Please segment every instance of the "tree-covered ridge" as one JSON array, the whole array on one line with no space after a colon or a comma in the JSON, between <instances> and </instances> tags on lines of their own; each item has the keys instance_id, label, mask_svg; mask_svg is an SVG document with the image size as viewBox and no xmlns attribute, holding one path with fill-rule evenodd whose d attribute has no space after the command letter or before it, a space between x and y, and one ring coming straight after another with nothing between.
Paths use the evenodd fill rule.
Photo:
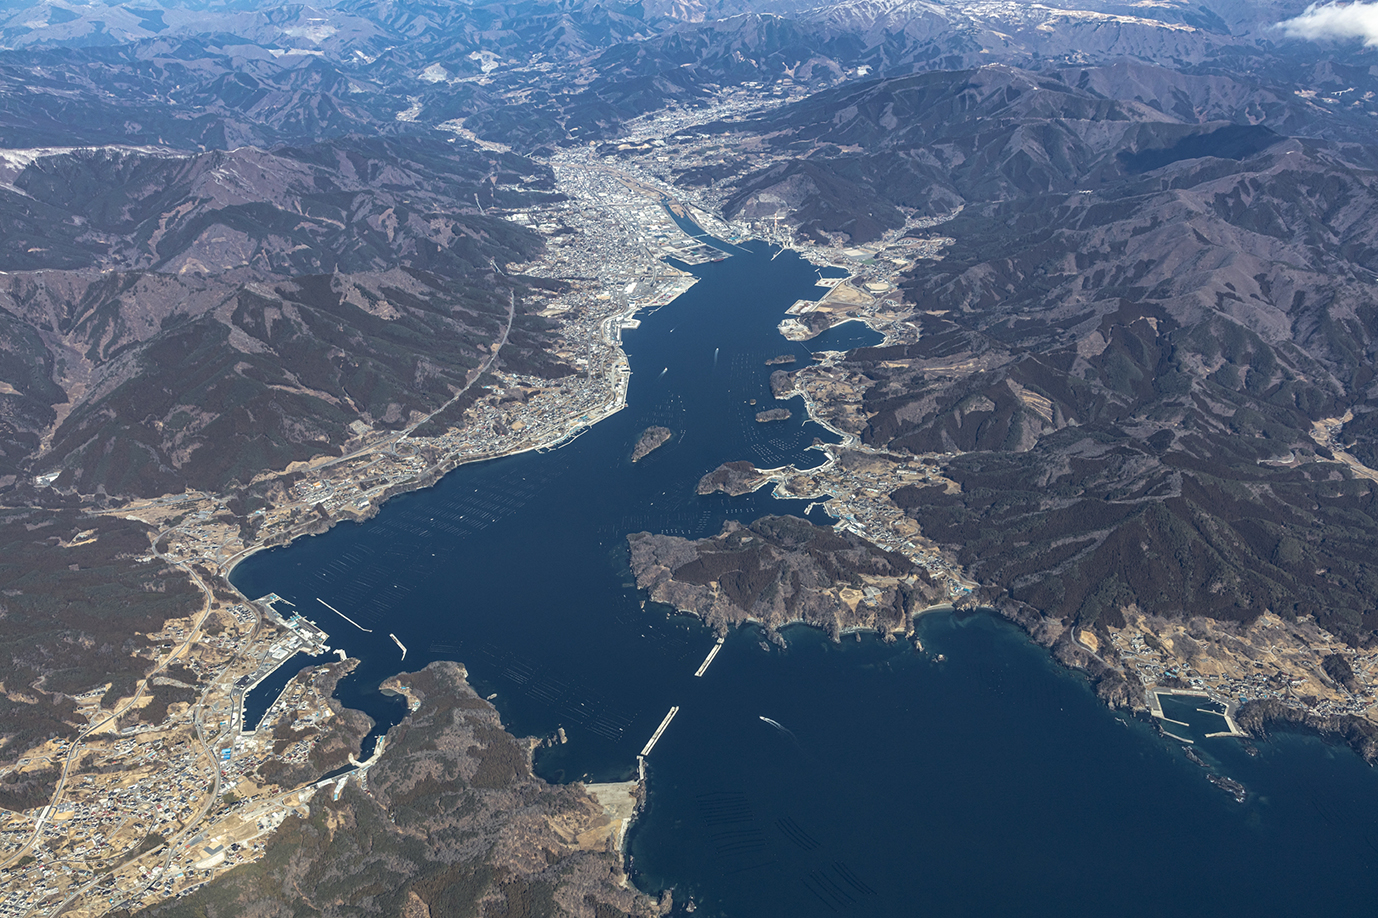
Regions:
<instances>
[{"instance_id":1,"label":"tree-covered ridge","mask_svg":"<svg viewBox=\"0 0 1378 918\"><path fill-rule=\"evenodd\" d=\"M248 914L345 915L473 915L478 916L561 915L596 918L661 914L660 904L626 887L618 853L581 846L577 837L608 820L580 786L550 785L530 774L530 747L504 731L495 710L468 686L462 666L442 662L396 679L420 706L388 734L386 754L369 771L367 793L351 782L335 800L327 788L312 797L306 817L292 816L267 840L263 858L242 866L189 895L141 912L150 916L215 918Z\"/></svg>"}]
</instances>

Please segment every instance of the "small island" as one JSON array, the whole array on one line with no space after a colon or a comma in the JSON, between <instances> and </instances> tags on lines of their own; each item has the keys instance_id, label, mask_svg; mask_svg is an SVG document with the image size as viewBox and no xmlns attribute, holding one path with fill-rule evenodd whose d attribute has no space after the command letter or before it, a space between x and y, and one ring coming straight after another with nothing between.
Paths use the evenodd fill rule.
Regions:
<instances>
[{"instance_id":1,"label":"small island","mask_svg":"<svg viewBox=\"0 0 1378 918\"><path fill-rule=\"evenodd\" d=\"M766 423L787 420L792 416L792 412L788 409L782 408L777 408L756 413L755 419L759 423Z\"/></svg>"},{"instance_id":2,"label":"small island","mask_svg":"<svg viewBox=\"0 0 1378 918\"><path fill-rule=\"evenodd\" d=\"M767 359L765 362L766 366L787 364L791 364L797 362L797 356L790 354L783 354Z\"/></svg>"},{"instance_id":3,"label":"small island","mask_svg":"<svg viewBox=\"0 0 1378 918\"><path fill-rule=\"evenodd\" d=\"M637 462L670 440L672 436L672 431L665 427L653 426L642 432L632 452L632 461Z\"/></svg>"}]
</instances>

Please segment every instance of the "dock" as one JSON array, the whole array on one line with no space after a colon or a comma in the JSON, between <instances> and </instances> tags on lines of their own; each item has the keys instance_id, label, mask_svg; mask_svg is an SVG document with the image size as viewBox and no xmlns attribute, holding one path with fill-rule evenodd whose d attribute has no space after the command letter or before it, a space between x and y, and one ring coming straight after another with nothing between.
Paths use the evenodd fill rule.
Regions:
<instances>
[{"instance_id":1,"label":"dock","mask_svg":"<svg viewBox=\"0 0 1378 918\"><path fill-rule=\"evenodd\" d=\"M372 629L366 628L356 622L334 607L327 603L322 599L317 596L317 601L363 632L372 633Z\"/></svg>"},{"instance_id":2,"label":"dock","mask_svg":"<svg viewBox=\"0 0 1378 918\"><path fill-rule=\"evenodd\" d=\"M1192 689L1165 689L1150 685L1146 692L1149 711L1154 718L1170 723L1189 726L1180 721L1168 718L1162 709L1159 695L1166 695L1196 697L1206 699L1223 707L1222 711L1215 711L1198 707L1199 712L1219 715L1225 722L1228 730L1205 734L1207 738L1226 736L1248 736L1233 720L1234 703L1213 698L1208 692ZM1177 739L1183 738L1167 733Z\"/></svg>"},{"instance_id":3,"label":"dock","mask_svg":"<svg viewBox=\"0 0 1378 918\"><path fill-rule=\"evenodd\" d=\"M649 754L680 709L679 706L672 706L667 714L639 755L643 758Z\"/></svg>"},{"instance_id":4,"label":"dock","mask_svg":"<svg viewBox=\"0 0 1378 918\"><path fill-rule=\"evenodd\" d=\"M392 640L402 651L402 659L404 660L407 653L407 649L404 644L399 640L395 634L389 632L389 636Z\"/></svg>"},{"instance_id":5,"label":"dock","mask_svg":"<svg viewBox=\"0 0 1378 918\"><path fill-rule=\"evenodd\" d=\"M702 677L709 667L725 642L725 637L720 636L715 643L698 669L694 674L695 677Z\"/></svg>"}]
</instances>

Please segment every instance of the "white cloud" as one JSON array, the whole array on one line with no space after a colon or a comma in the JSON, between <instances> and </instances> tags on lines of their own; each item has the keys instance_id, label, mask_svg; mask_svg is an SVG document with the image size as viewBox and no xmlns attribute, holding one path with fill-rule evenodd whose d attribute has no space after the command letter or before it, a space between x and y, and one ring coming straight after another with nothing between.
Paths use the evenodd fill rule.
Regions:
<instances>
[{"instance_id":1,"label":"white cloud","mask_svg":"<svg viewBox=\"0 0 1378 918\"><path fill-rule=\"evenodd\" d=\"M1378 46L1378 2L1356 2L1347 4L1336 3L1312 4L1301 15L1278 24L1277 28L1290 37L1306 39L1339 39L1362 38L1366 46Z\"/></svg>"}]
</instances>

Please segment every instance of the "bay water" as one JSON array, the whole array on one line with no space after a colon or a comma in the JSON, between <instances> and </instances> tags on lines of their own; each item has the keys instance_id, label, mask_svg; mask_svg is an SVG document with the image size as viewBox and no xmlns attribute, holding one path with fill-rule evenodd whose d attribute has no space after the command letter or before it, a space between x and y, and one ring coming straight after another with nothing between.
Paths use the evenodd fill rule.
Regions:
<instances>
[{"instance_id":1,"label":"bay water","mask_svg":"<svg viewBox=\"0 0 1378 918\"><path fill-rule=\"evenodd\" d=\"M563 726L570 742L539 751L536 771L551 781L614 781L633 777L638 753L672 705L681 709L647 759L649 802L628 837L634 880L647 891L675 888L678 909L723 916L934 915L1331 915L1341 910L1371 911L1378 892L1378 776L1352 753L1307 736L1281 736L1249 752L1234 738L1201 739L1196 763L1145 719L1106 711L1078 675L1060 668L1013 627L987 614L932 613L919 620L925 652L865 634L834 643L812 628L787 628L787 648L770 647L752 627L733 633L703 678L692 676L715 640L698 622L639 597L627 566L626 534L643 530L695 538L717 533L726 520L804 511L806 502L693 493L698 478L724 461L747 459L762 467L816 465L824 457L809 444L832 436L806 419L797 400L790 420L760 425L754 414L773 406L769 357L874 344L880 336L852 322L802 345L785 341L775 328L795 299L820 295L818 270L792 253L751 242L725 260L693 268L700 283L623 335L633 370L627 408L559 449L459 467L433 487L389 500L376 518L255 555L236 567L232 580L249 597L277 592L331 633L331 644L362 660L336 693L345 704L369 712L382 732L406 713L400 701L377 691L382 679L440 658L460 661L516 734L546 736ZM673 430L673 440L636 464L629 457L640 432L654 424ZM1242 781L1251 793L1243 805L1205 779L1210 771ZM320 599L373 631L362 632L325 608ZM255 696L248 707L262 710L272 698ZM390 632L409 648L404 662Z\"/></svg>"}]
</instances>

